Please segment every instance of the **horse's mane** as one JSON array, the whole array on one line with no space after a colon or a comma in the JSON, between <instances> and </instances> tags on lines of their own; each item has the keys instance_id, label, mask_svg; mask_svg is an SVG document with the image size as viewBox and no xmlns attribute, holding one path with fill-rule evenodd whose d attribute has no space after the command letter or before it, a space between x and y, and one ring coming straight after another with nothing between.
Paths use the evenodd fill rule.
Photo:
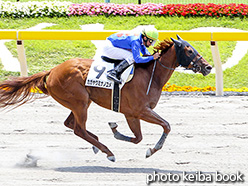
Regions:
<instances>
[{"instance_id":1,"label":"horse's mane","mask_svg":"<svg viewBox=\"0 0 248 186\"><path fill-rule=\"evenodd\" d=\"M156 52L160 52L161 54L161 55L167 52L168 50L174 43L173 41L167 39L162 41L158 44L158 45L154 47L154 53ZM137 67L148 68L148 66L149 66L153 63L148 62L150 63L135 63L136 68ZM153 59L152 61L154 61Z\"/></svg>"},{"instance_id":2,"label":"horse's mane","mask_svg":"<svg viewBox=\"0 0 248 186\"><path fill-rule=\"evenodd\" d=\"M172 46L174 42L170 40L166 39L162 41L158 44L158 45L153 48L159 52L160 50L161 52L161 54L166 53L168 49Z\"/></svg>"}]
</instances>

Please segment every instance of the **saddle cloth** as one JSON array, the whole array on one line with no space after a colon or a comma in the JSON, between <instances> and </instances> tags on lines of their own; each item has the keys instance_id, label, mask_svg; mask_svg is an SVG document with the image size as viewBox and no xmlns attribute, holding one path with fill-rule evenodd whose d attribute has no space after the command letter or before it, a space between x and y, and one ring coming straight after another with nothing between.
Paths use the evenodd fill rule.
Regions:
<instances>
[{"instance_id":1,"label":"saddle cloth","mask_svg":"<svg viewBox=\"0 0 248 186\"><path fill-rule=\"evenodd\" d=\"M114 85L114 82L111 80L107 79L107 72L112 69L114 68L114 63L110 63L105 61L101 58L98 58L94 60L89 71L86 81L85 86L97 87L102 88L109 89L113 89ZM120 90L124 85L125 83L126 82L131 80L130 76L133 76L133 65L131 65L122 73L121 78L122 84L119 85Z\"/></svg>"}]
</instances>

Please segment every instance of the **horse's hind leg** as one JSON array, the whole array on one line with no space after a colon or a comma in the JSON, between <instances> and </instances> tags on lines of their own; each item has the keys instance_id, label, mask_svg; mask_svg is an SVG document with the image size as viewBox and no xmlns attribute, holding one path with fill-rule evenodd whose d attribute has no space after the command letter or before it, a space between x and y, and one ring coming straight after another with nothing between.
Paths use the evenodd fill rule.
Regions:
<instances>
[{"instance_id":1,"label":"horse's hind leg","mask_svg":"<svg viewBox=\"0 0 248 186\"><path fill-rule=\"evenodd\" d=\"M72 112L70 114L64 122L64 125L69 128L73 130L74 128L74 123L75 119L74 121L74 116Z\"/></svg>"},{"instance_id":2,"label":"horse's hind leg","mask_svg":"<svg viewBox=\"0 0 248 186\"><path fill-rule=\"evenodd\" d=\"M74 123L73 130L74 130L74 134L78 136L87 141L99 149L103 152L107 154L107 158L111 161L115 161L115 158L112 152L104 145L97 140L96 136L86 130L87 110L91 102L90 98L89 100L89 95L85 88L82 84L77 82L72 77L73 81L70 85L66 90L62 87L61 88L60 83L58 83L52 86L47 83L48 91L49 89L49 94L57 101L64 106L68 108L72 111L73 115L72 113L67 119L65 123L68 127L72 127L72 123Z\"/></svg>"},{"instance_id":3,"label":"horse's hind leg","mask_svg":"<svg viewBox=\"0 0 248 186\"><path fill-rule=\"evenodd\" d=\"M85 125L87 118L87 111L88 107L84 105L82 104L84 103L77 103L78 107L74 108L76 109L71 111L73 112L75 118L74 133L78 136L84 139L99 149L103 152L107 154L107 158L111 161L115 161L115 158L112 152L104 145L98 141L91 135L86 131Z\"/></svg>"},{"instance_id":4,"label":"horse's hind leg","mask_svg":"<svg viewBox=\"0 0 248 186\"><path fill-rule=\"evenodd\" d=\"M127 136L124 135L117 131L117 129L118 125L116 123L110 122L109 121L109 125L113 133L115 138L119 140L135 143L135 144L139 143L142 139L142 135L140 127L140 120L136 118L132 117L127 117L126 115L126 119L131 130L135 136L135 138Z\"/></svg>"},{"instance_id":5,"label":"horse's hind leg","mask_svg":"<svg viewBox=\"0 0 248 186\"><path fill-rule=\"evenodd\" d=\"M65 120L64 125L69 128L73 130L74 130L74 122L75 122L73 113L71 112L67 119ZM91 136L97 140L98 140L98 137L89 131L87 129L87 131Z\"/></svg>"},{"instance_id":6,"label":"horse's hind leg","mask_svg":"<svg viewBox=\"0 0 248 186\"><path fill-rule=\"evenodd\" d=\"M71 112L69 116L67 118L64 123L65 126L73 130L74 130L74 123L75 121L73 113ZM89 134L90 135L98 141L98 137L92 133L87 130L87 131ZM95 154L98 153L99 149L97 147L93 146L92 147Z\"/></svg>"}]
</instances>

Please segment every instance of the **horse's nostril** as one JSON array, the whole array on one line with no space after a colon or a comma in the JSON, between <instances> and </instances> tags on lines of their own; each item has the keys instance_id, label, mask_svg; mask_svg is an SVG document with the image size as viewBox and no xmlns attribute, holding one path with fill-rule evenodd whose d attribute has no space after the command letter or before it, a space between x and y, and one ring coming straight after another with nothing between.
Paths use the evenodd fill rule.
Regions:
<instances>
[{"instance_id":1,"label":"horse's nostril","mask_svg":"<svg viewBox=\"0 0 248 186\"><path fill-rule=\"evenodd\" d=\"M206 70L211 71L212 70L212 66L209 65L205 67Z\"/></svg>"}]
</instances>

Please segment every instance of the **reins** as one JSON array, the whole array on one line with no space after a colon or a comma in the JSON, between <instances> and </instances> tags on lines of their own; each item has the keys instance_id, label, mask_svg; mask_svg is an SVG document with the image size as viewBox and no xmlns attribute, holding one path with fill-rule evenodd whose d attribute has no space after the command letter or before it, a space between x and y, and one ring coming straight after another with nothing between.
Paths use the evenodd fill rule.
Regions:
<instances>
[{"instance_id":1,"label":"reins","mask_svg":"<svg viewBox=\"0 0 248 186\"><path fill-rule=\"evenodd\" d=\"M158 61L161 66L166 69L171 70L176 70L176 68L171 68L166 66L161 63L160 58L157 60L156 59L155 62L156 64L156 61Z\"/></svg>"},{"instance_id":2,"label":"reins","mask_svg":"<svg viewBox=\"0 0 248 186\"><path fill-rule=\"evenodd\" d=\"M154 74L156 66L157 60L159 64L164 68L170 70L175 70L176 72L176 68L174 68L168 67L162 64L160 58L160 57L154 61L153 69L152 72L150 80L148 86L146 94L147 96L149 93L150 89ZM203 57L201 56L195 61L193 61L193 58L191 62L193 66L192 68L186 68L183 70L193 70L200 71L200 69L195 69L197 68L196 63Z\"/></svg>"},{"instance_id":3,"label":"reins","mask_svg":"<svg viewBox=\"0 0 248 186\"><path fill-rule=\"evenodd\" d=\"M156 65L157 60L155 60L154 63L152 73L148 86L146 94L147 96L149 93L150 89L153 78Z\"/></svg>"},{"instance_id":4,"label":"reins","mask_svg":"<svg viewBox=\"0 0 248 186\"><path fill-rule=\"evenodd\" d=\"M173 70L175 70L175 68L166 67L166 66L161 63L160 58L160 57L154 61L153 69L152 72L150 80L148 86L146 94L147 96L149 93L150 89L154 74L157 62L158 61L161 66L166 69Z\"/></svg>"}]
</instances>

